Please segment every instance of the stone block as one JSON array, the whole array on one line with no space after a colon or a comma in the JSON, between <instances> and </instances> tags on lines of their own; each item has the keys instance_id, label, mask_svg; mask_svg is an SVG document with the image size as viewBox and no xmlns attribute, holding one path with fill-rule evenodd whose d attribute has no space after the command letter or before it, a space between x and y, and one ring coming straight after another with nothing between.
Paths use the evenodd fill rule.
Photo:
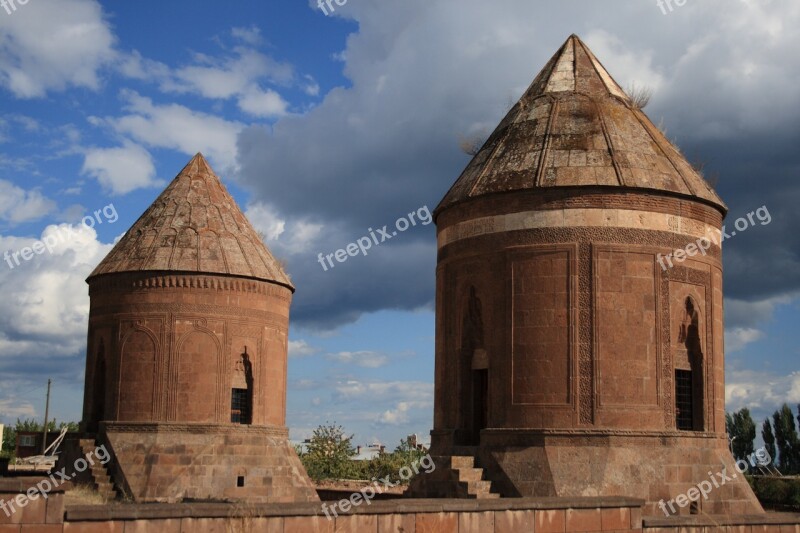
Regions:
<instances>
[{"instance_id":1,"label":"stone block","mask_svg":"<svg viewBox=\"0 0 800 533\"><path fill-rule=\"evenodd\" d=\"M601 513L600 509L566 509L566 531L573 532L581 532L596 531L602 529Z\"/></svg>"},{"instance_id":2,"label":"stone block","mask_svg":"<svg viewBox=\"0 0 800 533\"><path fill-rule=\"evenodd\" d=\"M415 514L411 513L406 514L384 514L378 515L378 533L415 533L416 531Z\"/></svg>"},{"instance_id":3,"label":"stone block","mask_svg":"<svg viewBox=\"0 0 800 533\"><path fill-rule=\"evenodd\" d=\"M458 515L455 513L416 513L416 533L458 533Z\"/></svg>"},{"instance_id":4,"label":"stone block","mask_svg":"<svg viewBox=\"0 0 800 533\"><path fill-rule=\"evenodd\" d=\"M534 530L538 533L562 533L566 532L566 510L537 510L535 513L535 525Z\"/></svg>"}]
</instances>

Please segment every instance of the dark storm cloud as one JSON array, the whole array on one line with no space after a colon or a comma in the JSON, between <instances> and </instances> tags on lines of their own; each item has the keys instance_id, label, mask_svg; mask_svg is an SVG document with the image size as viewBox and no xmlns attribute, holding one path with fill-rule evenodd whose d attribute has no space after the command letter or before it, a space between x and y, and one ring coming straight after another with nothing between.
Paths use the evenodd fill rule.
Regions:
<instances>
[{"instance_id":1,"label":"dark storm cloud","mask_svg":"<svg viewBox=\"0 0 800 533\"><path fill-rule=\"evenodd\" d=\"M800 38L791 30L800 20L799 7L788 0L757 3L691 2L667 16L648 2L587 3L583 2L535 3L528 0L501 0L497 2L381 2L366 0L351 4L346 14L359 21L359 32L348 39L344 68L353 86L334 90L309 114L284 118L272 130L249 128L239 135L240 181L254 193L254 202L268 206L290 228L270 245L286 259L298 289L292 318L301 324L328 328L357 318L361 313L386 308L409 309L432 303L436 243L432 231L410 233L371 256L354 258L334 272L322 272L315 254L332 250L360 237L369 226L390 224L403 213L427 204L432 210L469 160L458 148L458 139L487 135L562 42L573 32L579 33L623 87L635 82L653 87L655 94L648 113L692 160L705 161L707 175L720 173L719 192L731 208L731 220L767 204L774 220L726 242L726 294L753 302L800 289L796 229L799 223L796 149L798 135L800 58L795 54ZM291 237L293 221L319 224L320 231L299 248L286 249L280 241Z\"/></svg>"}]
</instances>

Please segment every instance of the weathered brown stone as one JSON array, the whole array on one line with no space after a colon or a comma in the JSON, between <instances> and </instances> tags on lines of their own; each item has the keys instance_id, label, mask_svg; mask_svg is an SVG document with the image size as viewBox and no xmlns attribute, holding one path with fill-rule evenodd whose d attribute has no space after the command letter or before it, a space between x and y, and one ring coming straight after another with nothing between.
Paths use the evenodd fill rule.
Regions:
<instances>
[{"instance_id":1,"label":"weathered brown stone","mask_svg":"<svg viewBox=\"0 0 800 533\"><path fill-rule=\"evenodd\" d=\"M415 514L386 514L378 516L378 533L396 533L400 532L407 533L416 533Z\"/></svg>"},{"instance_id":2,"label":"weathered brown stone","mask_svg":"<svg viewBox=\"0 0 800 533\"><path fill-rule=\"evenodd\" d=\"M577 37L571 36L483 146L435 210L438 250L436 297L437 336L432 450L438 470L412 480L410 496L464 497L463 483L449 458L470 456L494 493L507 497L640 496L646 498L645 515L661 513L658 502L671 500L725 467L734 471L725 431L721 227L727 208L714 191L627 96ZM707 514L764 512L741 476L710 493L695 512ZM682 259L664 257L702 239L709 239L707 249ZM677 514L690 514L690 507L676 509Z\"/></svg>"},{"instance_id":3,"label":"weathered brown stone","mask_svg":"<svg viewBox=\"0 0 800 533\"><path fill-rule=\"evenodd\" d=\"M139 501L177 502L184 499L282 502L319 500L291 445L285 428L288 327L293 285L201 154L196 155L89 276L90 310L83 422L87 436L107 445L114 458L107 468L118 489Z\"/></svg>"},{"instance_id":4,"label":"weathered brown stone","mask_svg":"<svg viewBox=\"0 0 800 533\"><path fill-rule=\"evenodd\" d=\"M459 522L457 513L418 513L416 516L416 533L458 533Z\"/></svg>"}]
</instances>

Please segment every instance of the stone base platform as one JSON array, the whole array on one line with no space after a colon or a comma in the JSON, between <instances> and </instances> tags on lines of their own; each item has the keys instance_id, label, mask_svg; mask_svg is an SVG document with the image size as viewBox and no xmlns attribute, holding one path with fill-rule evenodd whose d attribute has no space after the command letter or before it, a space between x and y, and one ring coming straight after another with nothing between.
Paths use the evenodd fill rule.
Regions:
<instances>
[{"instance_id":1,"label":"stone base platform","mask_svg":"<svg viewBox=\"0 0 800 533\"><path fill-rule=\"evenodd\" d=\"M737 469L724 437L709 433L687 432L652 433L587 431L573 432L518 430L484 430L481 434L481 446L475 449L476 463L482 467L484 479L491 481L492 491L507 497L604 497L633 495L645 499L644 516L665 516L664 507L670 516L697 514L735 515L762 514L763 510L743 475ZM412 481L409 494L415 497L461 497L456 491L442 490L447 486L432 480ZM464 448L446 445L446 441L435 435L431 455L461 454ZM689 491L700 486L708 496L691 503Z\"/></svg>"},{"instance_id":2,"label":"stone base platform","mask_svg":"<svg viewBox=\"0 0 800 533\"><path fill-rule=\"evenodd\" d=\"M320 501L314 487L288 439L287 428L261 426L178 423L101 423L98 444L105 444L112 456L108 470L117 487L136 502L221 501L267 503Z\"/></svg>"}]
</instances>

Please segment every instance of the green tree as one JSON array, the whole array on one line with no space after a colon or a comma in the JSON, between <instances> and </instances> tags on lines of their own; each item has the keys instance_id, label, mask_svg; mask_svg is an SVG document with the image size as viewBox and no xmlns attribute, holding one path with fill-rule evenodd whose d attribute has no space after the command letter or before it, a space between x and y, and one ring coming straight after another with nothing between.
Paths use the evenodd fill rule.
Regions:
<instances>
[{"instance_id":1,"label":"green tree","mask_svg":"<svg viewBox=\"0 0 800 533\"><path fill-rule=\"evenodd\" d=\"M350 458L356 455L356 451L352 444L353 435L346 435L342 426L334 424L321 425L315 429L308 445L306 453L302 455L301 459L310 477L317 481L324 479L340 479L349 477L354 467Z\"/></svg>"},{"instance_id":2,"label":"green tree","mask_svg":"<svg viewBox=\"0 0 800 533\"><path fill-rule=\"evenodd\" d=\"M16 432L24 431L25 432L43 432L43 427L42 423L33 419L20 420L19 417L16 422L15 429ZM48 420L48 433L55 432L59 432L66 426L70 432L77 432L79 429L79 424L76 422L64 422L58 423L56 419Z\"/></svg>"},{"instance_id":3,"label":"green tree","mask_svg":"<svg viewBox=\"0 0 800 533\"><path fill-rule=\"evenodd\" d=\"M79 432L79 423L75 422L62 422L58 423L57 430L60 432L65 426L68 432ZM55 424L55 419L54 422Z\"/></svg>"},{"instance_id":4,"label":"green tree","mask_svg":"<svg viewBox=\"0 0 800 533\"><path fill-rule=\"evenodd\" d=\"M3 456L7 457L12 455L15 451L16 443L16 431L14 427L9 426L5 426L3 431L2 440L2 452Z\"/></svg>"},{"instance_id":5,"label":"green tree","mask_svg":"<svg viewBox=\"0 0 800 533\"><path fill-rule=\"evenodd\" d=\"M800 444L797 433L794 419L794 415L787 404L783 404L781 408L773 414L773 421L775 433L775 440L778 450L780 468L784 474L794 474L800 472Z\"/></svg>"},{"instance_id":6,"label":"green tree","mask_svg":"<svg viewBox=\"0 0 800 533\"><path fill-rule=\"evenodd\" d=\"M733 414L726 413L726 428L732 444L732 451L735 458L745 460L754 452L754 441L756 434L756 427L748 408L743 408Z\"/></svg>"},{"instance_id":7,"label":"green tree","mask_svg":"<svg viewBox=\"0 0 800 533\"><path fill-rule=\"evenodd\" d=\"M762 438L764 442L765 448L767 452L772 459L772 464L776 463L777 459L777 455L775 443L775 438L772 427L769 418L764 420L762 427Z\"/></svg>"},{"instance_id":8,"label":"green tree","mask_svg":"<svg viewBox=\"0 0 800 533\"><path fill-rule=\"evenodd\" d=\"M411 445L411 438L402 439L402 440L392 453L382 453L365 463L361 473L362 479L383 479L387 478L393 482L407 483L415 473L414 466L418 472L420 460L428 453L422 451ZM401 474L406 474L405 480ZM410 471L411 477L408 476Z\"/></svg>"}]
</instances>

